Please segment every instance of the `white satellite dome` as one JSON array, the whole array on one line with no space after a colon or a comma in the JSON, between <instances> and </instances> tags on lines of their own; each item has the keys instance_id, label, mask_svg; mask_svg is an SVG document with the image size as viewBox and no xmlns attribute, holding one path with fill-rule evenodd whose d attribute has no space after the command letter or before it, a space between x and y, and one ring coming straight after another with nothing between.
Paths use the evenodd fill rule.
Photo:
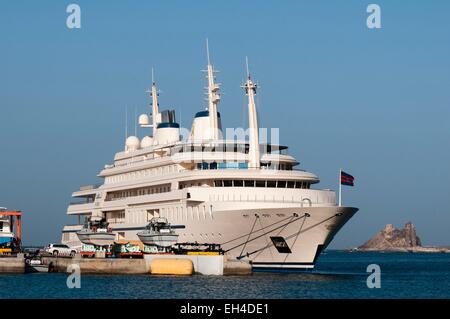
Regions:
<instances>
[{"instance_id":1,"label":"white satellite dome","mask_svg":"<svg viewBox=\"0 0 450 319\"><path fill-rule=\"evenodd\" d=\"M126 140L126 150L129 151L134 151L139 149L140 147L140 142L138 137L134 136L129 136Z\"/></svg>"},{"instance_id":2,"label":"white satellite dome","mask_svg":"<svg viewBox=\"0 0 450 319\"><path fill-rule=\"evenodd\" d=\"M148 125L149 123L149 118L147 114L141 114L139 117L138 121L139 125Z\"/></svg>"},{"instance_id":3,"label":"white satellite dome","mask_svg":"<svg viewBox=\"0 0 450 319\"><path fill-rule=\"evenodd\" d=\"M141 148L146 148L152 146L153 146L154 142L153 144L153 138L149 136L145 136L145 138L144 136L141 142Z\"/></svg>"}]
</instances>

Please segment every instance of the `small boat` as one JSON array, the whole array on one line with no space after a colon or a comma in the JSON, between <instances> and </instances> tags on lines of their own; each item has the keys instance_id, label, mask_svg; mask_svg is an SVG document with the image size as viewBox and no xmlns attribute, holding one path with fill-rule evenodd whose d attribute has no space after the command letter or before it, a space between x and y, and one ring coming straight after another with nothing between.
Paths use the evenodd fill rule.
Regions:
<instances>
[{"instance_id":1,"label":"small boat","mask_svg":"<svg viewBox=\"0 0 450 319\"><path fill-rule=\"evenodd\" d=\"M116 238L116 234L112 232L110 228L108 227L108 223L104 220L99 221L91 220L84 226L84 228L76 233L80 241L85 244L99 246L108 246L113 244Z\"/></svg>"},{"instance_id":2,"label":"small boat","mask_svg":"<svg viewBox=\"0 0 450 319\"><path fill-rule=\"evenodd\" d=\"M41 259L40 258L38 259L26 259L26 264L25 271L28 273L48 273L49 271L49 266L44 264L43 263Z\"/></svg>"},{"instance_id":3,"label":"small boat","mask_svg":"<svg viewBox=\"0 0 450 319\"><path fill-rule=\"evenodd\" d=\"M147 245L162 247L170 247L176 243L178 239L178 234L176 234L173 228L184 228L184 226L172 226L168 222L166 218L162 217L155 217L152 218L144 231L137 233L137 235L142 242Z\"/></svg>"},{"instance_id":4,"label":"small boat","mask_svg":"<svg viewBox=\"0 0 450 319\"><path fill-rule=\"evenodd\" d=\"M49 271L49 266L43 263L42 258L42 252L40 249L30 248L24 248L23 251L25 254L25 272L28 273L48 273Z\"/></svg>"}]
</instances>

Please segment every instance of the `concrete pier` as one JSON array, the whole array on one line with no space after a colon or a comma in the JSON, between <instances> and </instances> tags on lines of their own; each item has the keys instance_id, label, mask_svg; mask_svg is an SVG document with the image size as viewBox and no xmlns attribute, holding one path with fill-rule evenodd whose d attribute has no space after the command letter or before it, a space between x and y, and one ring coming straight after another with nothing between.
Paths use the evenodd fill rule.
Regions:
<instances>
[{"instance_id":1,"label":"concrete pier","mask_svg":"<svg viewBox=\"0 0 450 319\"><path fill-rule=\"evenodd\" d=\"M16 256L4 256L0 257L0 273L25 273L25 259L23 254L19 254Z\"/></svg>"},{"instance_id":2,"label":"concrete pier","mask_svg":"<svg viewBox=\"0 0 450 319\"><path fill-rule=\"evenodd\" d=\"M251 265L244 261L228 260L226 256L220 255L215 256L205 255L178 255L156 254L150 254L141 259L109 258L82 258L77 254L74 258L54 257L43 257L43 263L49 265L52 270L58 272L68 272L68 266L74 264L79 265L81 273L90 274L151 274L151 264L153 260L159 260L163 259L174 260L181 260L186 259L192 261L194 274L211 275L250 275L252 272Z\"/></svg>"},{"instance_id":3,"label":"concrete pier","mask_svg":"<svg viewBox=\"0 0 450 319\"><path fill-rule=\"evenodd\" d=\"M69 265L75 264L79 266L81 273L90 274L145 274L149 273L149 267L144 259L132 259L110 258L83 258L77 254L74 258L54 257L43 257L42 259L44 264L49 265L49 270L56 272L68 272Z\"/></svg>"},{"instance_id":4,"label":"concrete pier","mask_svg":"<svg viewBox=\"0 0 450 319\"><path fill-rule=\"evenodd\" d=\"M252 273L252 266L247 262L239 260L234 260L226 259L224 263L223 271L223 275L251 275Z\"/></svg>"}]
</instances>

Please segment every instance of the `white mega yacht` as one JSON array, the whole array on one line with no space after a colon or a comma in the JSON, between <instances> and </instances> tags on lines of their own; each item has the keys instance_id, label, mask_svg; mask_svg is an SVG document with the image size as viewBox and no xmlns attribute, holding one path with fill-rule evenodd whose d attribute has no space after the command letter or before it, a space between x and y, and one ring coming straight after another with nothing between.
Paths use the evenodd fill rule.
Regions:
<instances>
[{"instance_id":1,"label":"white mega yacht","mask_svg":"<svg viewBox=\"0 0 450 319\"><path fill-rule=\"evenodd\" d=\"M151 113L139 115L139 125L152 131L141 139L136 136L127 137L124 150L115 154L113 163L104 167L97 176L103 179L102 185L83 186L71 195L80 201L68 206L67 214L78 217L77 225L65 226L62 232L62 242L71 246L80 246L77 234L85 220L93 217L106 220L118 240L138 240L137 233L142 232L153 217L164 217L173 225L184 225L177 231L179 243L218 243L230 258L249 260L255 270L283 270L312 269L320 253L330 242L342 226L357 212L357 208L337 205L335 191L313 188L320 181L316 175L297 168L299 162L287 152L287 147L276 143L261 142L255 98L257 87L250 76L247 68L247 78L243 86L248 102L249 126L244 137L236 133L223 135L220 114L217 108L221 98L218 85L215 80L215 71L210 61L208 52L207 79L207 109L196 113L187 138L182 139L174 110L159 110L158 95L155 82L152 78L151 95L152 102Z\"/></svg>"}]
</instances>

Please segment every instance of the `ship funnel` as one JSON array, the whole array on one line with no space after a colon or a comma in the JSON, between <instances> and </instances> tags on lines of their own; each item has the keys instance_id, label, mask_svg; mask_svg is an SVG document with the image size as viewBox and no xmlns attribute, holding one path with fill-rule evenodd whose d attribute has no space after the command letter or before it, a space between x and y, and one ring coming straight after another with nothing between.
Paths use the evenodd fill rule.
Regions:
<instances>
[{"instance_id":1,"label":"ship funnel","mask_svg":"<svg viewBox=\"0 0 450 319\"><path fill-rule=\"evenodd\" d=\"M175 116L175 110L165 110L160 113L161 117L161 123L157 124L156 131L154 137L154 142L159 145L164 144L168 144L180 141L180 124L176 123Z\"/></svg>"},{"instance_id":2,"label":"ship funnel","mask_svg":"<svg viewBox=\"0 0 450 319\"><path fill-rule=\"evenodd\" d=\"M192 126L190 135L189 140L193 142L199 142L199 143L207 141L211 139L210 130L210 119L209 110L204 110L206 111L201 111L196 113ZM222 135L221 116L219 112L217 112L218 124L218 138L219 140L223 138Z\"/></svg>"}]
</instances>

